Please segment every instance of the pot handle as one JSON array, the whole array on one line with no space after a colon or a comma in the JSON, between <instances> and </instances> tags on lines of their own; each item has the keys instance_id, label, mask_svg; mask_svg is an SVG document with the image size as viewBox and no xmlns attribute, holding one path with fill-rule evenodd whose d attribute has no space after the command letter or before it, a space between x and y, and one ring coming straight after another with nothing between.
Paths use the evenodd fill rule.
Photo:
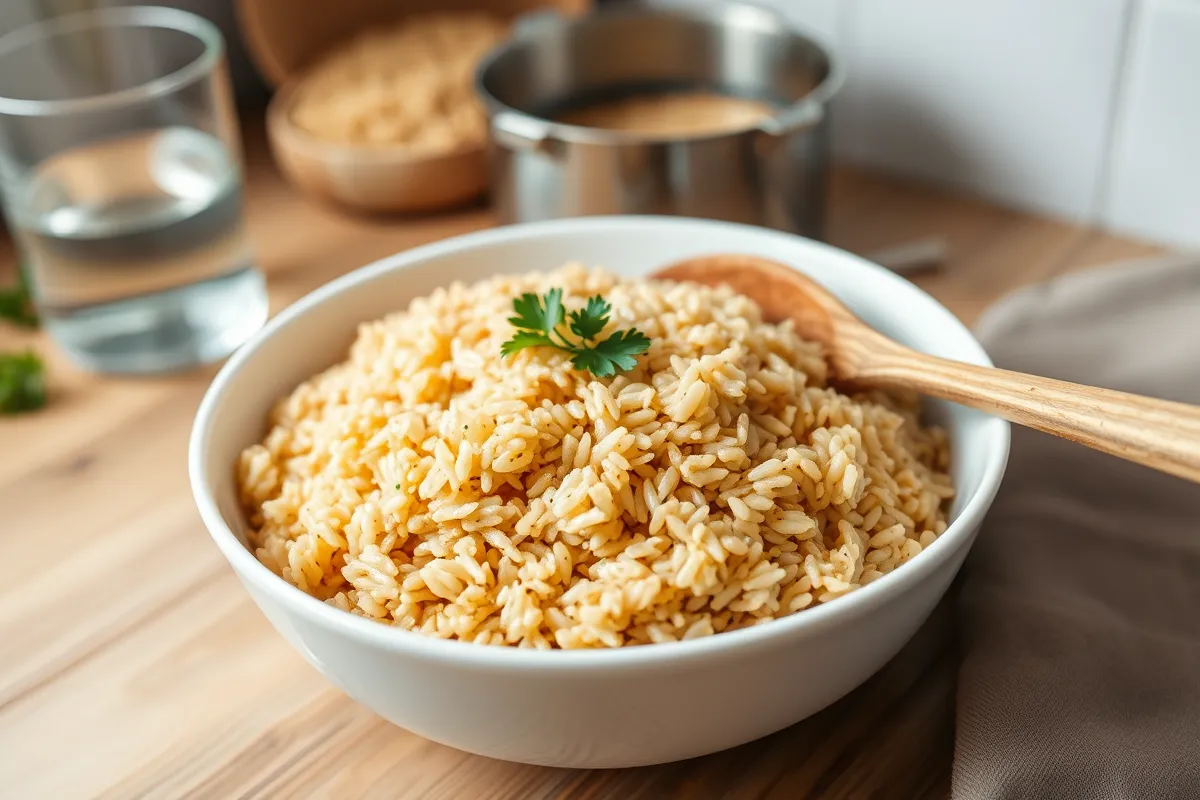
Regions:
<instances>
[{"instance_id":1,"label":"pot handle","mask_svg":"<svg viewBox=\"0 0 1200 800\"><path fill-rule=\"evenodd\" d=\"M491 117L491 135L496 143L513 150L536 152L548 155L554 155L556 140L551 135L547 125L541 120L508 110L500 110Z\"/></svg>"},{"instance_id":2,"label":"pot handle","mask_svg":"<svg viewBox=\"0 0 1200 800\"><path fill-rule=\"evenodd\" d=\"M782 136L819 125L824 119L826 114L824 102L807 99L785 108L778 113L764 120L759 127L762 132L772 136Z\"/></svg>"}]
</instances>

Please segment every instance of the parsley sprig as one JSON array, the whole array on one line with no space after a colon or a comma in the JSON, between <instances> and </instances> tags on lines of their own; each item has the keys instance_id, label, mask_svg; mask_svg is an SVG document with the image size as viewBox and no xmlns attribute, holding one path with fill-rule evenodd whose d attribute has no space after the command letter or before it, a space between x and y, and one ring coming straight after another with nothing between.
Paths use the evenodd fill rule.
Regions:
<instances>
[{"instance_id":1,"label":"parsley sprig","mask_svg":"<svg viewBox=\"0 0 1200 800\"><path fill-rule=\"evenodd\" d=\"M33 309L27 273L23 267L18 267L17 282L14 286L0 290L0 317L20 326L28 328L35 328L38 324L38 319Z\"/></svg>"},{"instance_id":2,"label":"parsley sprig","mask_svg":"<svg viewBox=\"0 0 1200 800\"><path fill-rule=\"evenodd\" d=\"M40 408L46 404L45 367L40 358L31 351L14 353L0 352L0 416L22 413ZM21 327L37 328L38 320L32 306L27 272L19 266L16 286L0 290L0 318Z\"/></svg>"},{"instance_id":3,"label":"parsley sprig","mask_svg":"<svg viewBox=\"0 0 1200 800\"><path fill-rule=\"evenodd\" d=\"M636 367L636 356L647 351L651 340L635 328L616 331L603 340L597 339L610 320L611 305L600 295L589 298L583 308L567 313L562 302L562 289L554 288L541 297L527 292L513 301L514 316L508 320L518 331L500 347L502 356L507 357L529 347L551 347L570 353L572 365L577 369L588 371L597 377L608 377ZM564 324L577 339L573 341L560 329Z\"/></svg>"},{"instance_id":4,"label":"parsley sprig","mask_svg":"<svg viewBox=\"0 0 1200 800\"><path fill-rule=\"evenodd\" d=\"M46 403L45 370L40 358L32 352L0 354L0 415L15 414L35 410L42 407Z\"/></svg>"}]
</instances>

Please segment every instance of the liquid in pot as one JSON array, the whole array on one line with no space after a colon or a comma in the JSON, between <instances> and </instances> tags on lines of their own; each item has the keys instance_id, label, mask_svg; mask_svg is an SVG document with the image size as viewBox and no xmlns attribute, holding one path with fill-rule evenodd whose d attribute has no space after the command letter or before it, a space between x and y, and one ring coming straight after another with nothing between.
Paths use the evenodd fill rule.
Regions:
<instances>
[{"instance_id":1,"label":"liquid in pot","mask_svg":"<svg viewBox=\"0 0 1200 800\"><path fill-rule=\"evenodd\" d=\"M645 93L592 103L554 115L555 120L567 124L649 136L680 137L715 135L751 128L775 113L775 107L763 101L703 91Z\"/></svg>"}]
</instances>

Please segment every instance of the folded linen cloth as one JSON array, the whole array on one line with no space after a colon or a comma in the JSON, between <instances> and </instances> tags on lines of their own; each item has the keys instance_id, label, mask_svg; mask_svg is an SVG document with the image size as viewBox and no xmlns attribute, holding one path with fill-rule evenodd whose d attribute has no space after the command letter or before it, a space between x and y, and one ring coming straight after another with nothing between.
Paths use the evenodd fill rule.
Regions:
<instances>
[{"instance_id":1,"label":"folded linen cloth","mask_svg":"<svg viewBox=\"0 0 1200 800\"><path fill-rule=\"evenodd\" d=\"M1012 452L1004 483L965 568L959 612L963 660L959 678L952 796L958 800L985 798L1200 798L1200 487L1015 425ZM992 308L978 325L978 333L997 366L1200 405L1200 256L1140 262L1073 275L1017 293Z\"/></svg>"}]
</instances>

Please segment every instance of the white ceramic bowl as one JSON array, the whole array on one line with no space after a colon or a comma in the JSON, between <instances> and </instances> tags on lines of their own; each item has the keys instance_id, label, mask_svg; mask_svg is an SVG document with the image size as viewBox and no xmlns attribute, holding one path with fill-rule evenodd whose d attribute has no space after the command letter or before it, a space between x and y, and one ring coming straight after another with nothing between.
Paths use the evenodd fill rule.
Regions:
<instances>
[{"instance_id":1,"label":"white ceramic bowl","mask_svg":"<svg viewBox=\"0 0 1200 800\"><path fill-rule=\"evenodd\" d=\"M950 429L956 497L949 529L931 547L900 569L843 598L768 624L691 641L607 650L541 652L433 639L362 619L321 603L273 575L248 550L233 476L238 451L261 438L269 406L305 379L343 357L359 322L377 318L452 280L475 281L499 272L551 269L573 259L635 277L680 258L719 251L759 254L792 264L825 284L876 329L923 351L978 364L990 363L981 347L956 317L912 284L855 256L796 236L747 226L678 218L611 217L574 219L514 226L461 236L398 254L337 279L282 312L232 357L215 379L199 410L190 442L189 467L195 498L208 530L258 605L280 633L324 675L358 701L399 726L455 748L506 760L570 767L617 767L658 763L698 756L760 738L821 710L860 684L898 652L930 613L961 565L1001 479L1008 453L1008 424L962 408L933 403L930 410Z\"/></svg>"}]
</instances>

